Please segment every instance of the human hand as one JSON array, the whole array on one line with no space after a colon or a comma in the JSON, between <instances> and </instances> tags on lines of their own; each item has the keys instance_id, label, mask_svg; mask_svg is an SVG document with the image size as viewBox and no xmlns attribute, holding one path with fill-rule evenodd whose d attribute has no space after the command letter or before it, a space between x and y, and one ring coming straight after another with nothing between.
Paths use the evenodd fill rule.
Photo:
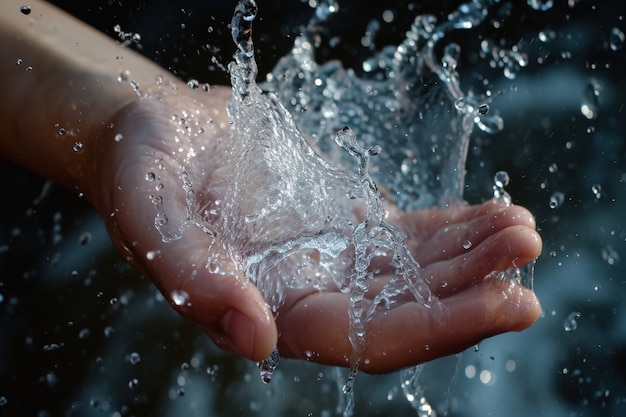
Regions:
<instances>
[{"instance_id":1,"label":"human hand","mask_svg":"<svg viewBox=\"0 0 626 417\"><path fill-rule=\"evenodd\" d=\"M366 326L366 345L361 356L360 369L371 373L384 373L462 351L488 337L510 331L520 331L532 325L541 313L540 303L533 292L516 282L496 278L497 273L524 266L540 255L542 245L533 216L521 206L508 206L499 201L491 200L479 205L458 205L447 208L435 208L413 212L396 216L395 221L407 234L407 245L422 268L421 277L426 281L431 292L440 302L427 307L407 294L403 303L390 310L379 309ZM349 365L351 345L347 337L350 296L339 292L322 293L310 290L292 290L278 320L280 354L324 363L345 366ZM370 283L365 304L366 310L391 276L382 274Z\"/></svg>"},{"instance_id":2,"label":"human hand","mask_svg":"<svg viewBox=\"0 0 626 417\"><path fill-rule=\"evenodd\" d=\"M321 292L312 288L288 290L276 320L257 288L248 281L226 251L215 244L207 231L189 224L207 225L213 215L203 213L213 200L223 199L233 169L233 142L224 140L229 124L225 110L230 88L212 88L209 93L190 89L179 81L166 79L157 87L155 77L162 69L43 2L32 0L32 19L19 12L22 3L12 0L2 3L0 31L5 35L0 70L7 95L2 106L0 155L86 196L104 218L114 244L136 268L151 279L178 312L199 324L219 346L255 360L265 359L277 344L282 355L347 367L352 348L348 338L349 296L330 286ZM405 229L408 243L433 294L440 299L445 314L438 314L409 298L392 310L379 310L367 325L367 338L360 369L371 372L385 372L457 352L490 335L527 327L539 316L539 304L533 293L518 284L483 278L493 272L521 266L540 254L541 240L535 232L532 215L520 207L504 207L491 202L480 205L428 210L397 216L394 222ZM129 73L144 95L153 90L153 98L139 98L129 85L118 81L121 72ZM369 299L383 287L386 278L382 276L370 282ZM31 74L14 65L18 58L35 68ZM157 229L154 218L165 212L170 221ZM193 205L189 206L185 180L194 186ZM162 232L179 238L165 244ZM465 240L473 242L469 249L462 248ZM69 133L58 135L61 127Z\"/></svg>"},{"instance_id":3,"label":"human hand","mask_svg":"<svg viewBox=\"0 0 626 417\"><path fill-rule=\"evenodd\" d=\"M257 361L268 357L276 344L282 356L298 358L348 367L352 347L348 339L348 312L351 296L331 287L323 291L313 288L289 289L276 321L262 296L234 264L227 252L213 243L210 234L196 226L180 228L180 219L191 221L208 216L203 211L216 199L223 199L226 188L221 182L228 176L233 154L232 143L224 140L228 122L224 111L230 90L214 88L207 94L185 88L159 99L138 100L120 111L103 131L103 138L95 152L94 203L105 219L114 243L138 269L153 281L176 310L184 316L200 324L217 345ZM484 278L494 272L522 266L538 256L542 248L532 215L523 208L490 201L478 206L461 205L445 209L431 209L396 216L394 223L402 227L407 235L407 244L423 269L422 275L443 309L428 308L408 297L402 305L391 310L377 312L367 325L366 342L360 368L367 372L387 372L460 351L491 335L528 327L539 317L540 306L532 291L514 283ZM171 222L159 231L155 225L155 196L162 196L163 210ZM181 173L183 169L194 190L194 213L190 213ZM366 302L381 290L388 277L380 276L371 282ZM163 242L162 230L181 235L167 243ZM220 265L207 268L208 255Z\"/></svg>"}]
</instances>

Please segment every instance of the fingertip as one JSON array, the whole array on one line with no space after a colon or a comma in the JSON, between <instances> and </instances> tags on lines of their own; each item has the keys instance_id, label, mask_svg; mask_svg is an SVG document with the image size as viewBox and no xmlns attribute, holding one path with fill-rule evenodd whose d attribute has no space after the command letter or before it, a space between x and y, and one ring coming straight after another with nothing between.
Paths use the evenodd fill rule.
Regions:
<instances>
[{"instance_id":1,"label":"fingertip","mask_svg":"<svg viewBox=\"0 0 626 417\"><path fill-rule=\"evenodd\" d=\"M521 331L533 325L540 317L542 312L541 305L539 300L533 291L525 288L520 288L521 297L517 305L513 304L513 314L517 316L518 320L518 324L511 329L514 331Z\"/></svg>"},{"instance_id":2,"label":"fingertip","mask_svg":"<svg viewBox=\"0 0 626 417\"><path fill-rule=\"evenodd\" d=\"M225 313L220 323L220 326L229 342L230 347L238 353L254 361L260 361L269 357L277 343L277 333L273 318L267 311L247 312L245 313L236 309L231 309Z\"/></svg>"},{"instance_id":3,"label":"fingertip","mask_svg":"<svg viewBox=\"0 0 626 417\"><path fill-rule=\"evenodd\" d=\"M516 253L517 259L513 261L513 266L519 268L536 259L541 254L542 248L542 240L539 234L533 229L523 226L515 226L512 231L514 239L509 240L516 246L518 253Z\"/></svg>"}]
</instances>

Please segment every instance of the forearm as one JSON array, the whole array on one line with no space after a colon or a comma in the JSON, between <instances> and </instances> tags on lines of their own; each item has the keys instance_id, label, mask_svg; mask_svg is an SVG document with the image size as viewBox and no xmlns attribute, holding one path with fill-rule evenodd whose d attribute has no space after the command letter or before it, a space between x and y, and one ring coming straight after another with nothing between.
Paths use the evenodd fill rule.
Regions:
<instances>
[{"instance_id":1,"label":"forearm","mask_svg":"<svg viewBox=\"0 0 626 417\"><path fill-rule=\"evenodd\" d=\"M88 184L95 146L112 116L127 104L139 97L130 84L131 79L144 90L155 87L155 77L164 70L135 53L118 45L114 41L45 2L36 0L28 2L32 11L26 15L19 10L26 3L15 0L3 0L0 4L0 79L3 95L0 105L0 156L72 189L83 192ZM128 74L128 80L121 82L117 80L123 72Z\"/></svg>"}]
</instances>

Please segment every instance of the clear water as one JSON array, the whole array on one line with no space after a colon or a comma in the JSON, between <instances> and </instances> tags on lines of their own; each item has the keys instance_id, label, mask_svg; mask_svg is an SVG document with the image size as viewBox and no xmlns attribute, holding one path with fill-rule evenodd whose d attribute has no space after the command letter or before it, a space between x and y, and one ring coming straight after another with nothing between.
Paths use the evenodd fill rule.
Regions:
<instances>
[{"instance_id":1,"label":"clear water","mask_svg":"<svg viewBox=\"0 0 626 417\"><path fill-rule=\"evenodd\" d=\"M534 283L545 310L537 325L522 334L507 334L486 340L460 357L445 358L399 375L375 376L360 373L352 380L355 415L411 415L411 405L430 404L439 415L573 416L626 415L626 391L623 375L626 305L624 295L624 172L623 75L626 63L623 52L625 10L620 2L560 1L556 2L494 2L482 24L472 30L454 29L436 42L434 62L441 64L445 45L455 39L463 46L456 64L464 86L473 84L479 119L475 117L467 165L466 195L473 202L493 195L494 173L506 169L511 180L505 191L536 214L546 250L537 265L540 278ZM176 316L162 295L138 276L108 243L101 221L80 199L4 163L1 185L13 203L2 207L1 240L0 319L0 415L203 415L292 415L329 417L343 414L349 399L343 392L350 372L303 362L282 361L273 372L271 384L262 384L258 369L241 359L217 350L197 328ZM168 6L155 12L156 2L102 2L102 11L118 15L102 23L110 31L118 21L128 33L141 32L145 52L158 60L166 47L179 57L178 66L168 62L180 76L201 78L207 61L190 34L192 16L201 22L194 39L205 39L208 18L201 16L200 3L193 10ZM299 89L288 95L273 89L314 148L327 147L323 157L335 168L357 171L357 161L334 142L335 133L349 124L362 148L381 145L381 154L371 157L369 173L385 199L398 198L392 191L394 174L378 168L388 155L387 134L369 141L367 129L379 123L359 123L359 109L353 116L332 107L332 97L321 99L329 113L355 121L327 129L326 139L317 134L327 119L304 106L297 112ZM334 85L378 85L389 77L374 58L357 67L357 75L337 64L318 64L313 60L303 71L335 68ZM428 6L411 6L385 5L397 17ZM164 14L181 17L166 29L153 28ZM323 33L312 28L297 42L308 39L314 49ZM336 22L346 16L328 8L317 16ZM316 78L303 80L291 73L293 83L316 89ZM123 16L150 22L146 29L120 21ZM394 189L418 207L419 195L403 192L403 184ZM436 122L455 113L436 111L432 104L429 115ZM198 68L183 72L198 47ZM181 21L188 26L183 42L175 34ZM283 23L265 12L271 5L265 2L261 14L268 21ZM376 88L364 89L368 103L376 100ZM150 33L159 33L159 44L150 48ZM210 23L215 31L227 26L219 19ZM370 120L388 120L381 114L364 114ZM283 72L261 86L268 91ZM491 89L490 99L507 90L492 102L480 97ZM309 116L321 122L303 129ZM339 87L338 98L354 94ZM447 5L437 5L437 12L448 12ZM448 17L441 13L437 25L444 24ZM185 294L174 294L176 299L185 302ZM461 110L467 101L454 101ZM387 25L373 14L382 29ZM459 90L470 97L469 87ZM291 268L284 260L277 265Z\"/></svg>"},{"instance_id":2,"label":"clear water","mask_svg":"<svg viewBox=\"0 0 626 417\"><path fill-rule=\"evenodd\" d=\"M475 125L488 132L500 129L500 117L489 113L488 101L462 92L457 71L460 49L454 42L446 45L440 60L435 56L435 47L451 31L475 27L486 17L489 1L464 4L439 25L433 16L418 15L399 47L387 48L363 63L363 78L335 63L319 65L314 61L314 28L297 38L291 53L282 59L263 85L258 86L252 28L258 9L252 0L238 2L230 27L236 47L235 60L228 66L234 94L227 108L232 125L227 139L233 143L232 168L225 171L226 199L210 203L207 211L213 215L194 222L213 236L213 245L224 246L234 262L261 291L274 312L278 315L287 289L311 286L321 290L336 288L351 295L348 336L352 346L351 369L342 390L349 397L344 415L352 415L353 388L366 338L366 323L381 309L393 308L395 297L408 294L427 308L442 308L421 277L421 268L407 249L403 231L387 221L383 199L406 211L436 205L445 206L462 201L465 162L470 134ZM374 257L389 256L392 277L366 311L362 301L376 272L371 266ZM414 374L402 388L420 415L431 415ZM335 3L321 2L309 27L318 28L338 9ZM269 382L280 358L277 349L270 358L258 364L264 382ZM504 188L508 183L508 175L502 171L495 175L494 196L511 203ZM185 175L183 179L190 212L196 210L193 186ZM155 221L158 227L168 215L160 209ZM182 236L183 231L164 234L165 240ZM519 279L519 270L498 278ZM208 265L220 262L210 258ZM291 105L290 112L282 103ZM302 274L305 269L314 274Z\"/></svg>"}]
</instances>

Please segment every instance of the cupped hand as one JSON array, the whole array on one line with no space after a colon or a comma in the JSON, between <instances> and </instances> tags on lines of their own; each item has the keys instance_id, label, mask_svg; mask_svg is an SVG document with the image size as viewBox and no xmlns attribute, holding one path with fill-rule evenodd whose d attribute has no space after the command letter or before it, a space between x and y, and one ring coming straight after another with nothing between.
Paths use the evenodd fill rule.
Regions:
<instances>
[{"instance_id":1,"label":"cupped hand","mask_svg":"<svg viewBox=\"0 0 626 417\"><path fill-rule=\"evenodd\" d=\"M208 93L183 87L175 91L159 92L158 97L141 99L128 104L103 128L94 155L93 203L105 220L113 242L132 264L153 281L176 311L199 324L217 345L256 361L266 359L277 345L281 355L348 367L352 348L348 338L348 314L350 296L333 289L322 291L311 288L289 290L276 319L260 293L235 266L226 250L213 243L210 227L196 227L196 223L210 224L212 202L223 199L227 180L232 173L234 149L227 133L229 124L225 109L231 91L226 88L212 88ZM460 205L445 209L430 209L396 216L393 222L404 229L409 247L422 268L422 277L443 308L430 308L410 299L392 309L378 311L366 325L366 343L359 368L367 372L388 372L463 350L485 338L499 333L521 330L531 325L540 315L539 302L532 291L514 282L485 277L528 263L540 254L541 244L532 215L523 208L490 201L478 206ZM386 278L380 277L370 283L366 304L383 287ZM190 211L189 198L195 200Z\"/></svg>"},{"instance_id":2,"label":"cupped hand","mask_svg":"<svg viewBox=\"0 0 626 417\"><path fill-rule=\"evenodd\" d=\"M535 229L534 219L530 212L521 206L508 206L499 201L491 200L479 205L456 205L446 209L434 208L400 215L394 220L407 233L407 244L421 268L421 277L427 284L435 299L428 304L414 300L408 293L403 302L387 310L379 307L366 326L366 344L360 359L360 369L373 373L384 373L462 351L493 335L511 331L520 331L532 325L538 318L542 310L534 292L513 279L498 278L498 274L513 268L519 268L534 260L541 252L542 242ZM307 290L293 290L278 321L279 347L282 354L329 364L348 366L351 360L351 345L347 337L349 296L341 293L323 293ZM384 275L371 281L363 306L368 310L374 296L382 290L390 277Z\"/></svg>"}]
</instances>

